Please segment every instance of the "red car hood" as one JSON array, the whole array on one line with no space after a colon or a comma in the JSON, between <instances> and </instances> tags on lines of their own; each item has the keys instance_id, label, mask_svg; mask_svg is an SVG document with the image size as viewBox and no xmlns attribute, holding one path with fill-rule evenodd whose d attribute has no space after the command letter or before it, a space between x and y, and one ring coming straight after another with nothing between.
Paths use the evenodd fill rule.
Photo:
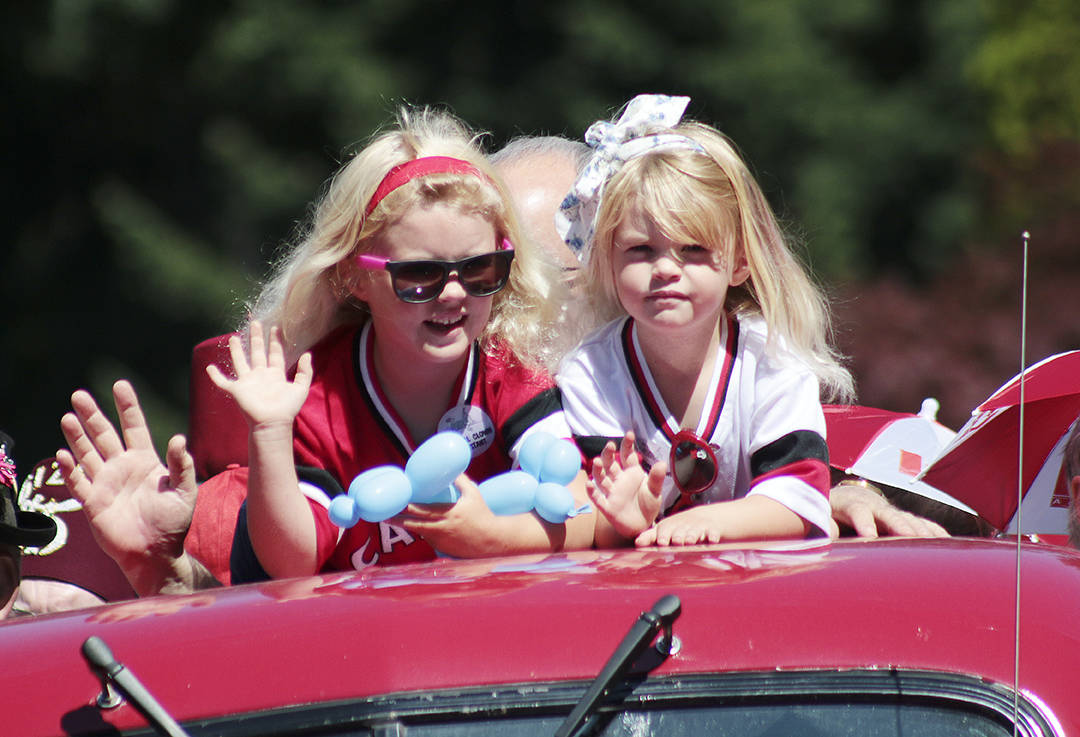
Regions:
<instances>
[{"instance_id":1,"label":"red car hood","mask_svg":"<svg viewBox=\"0 0 1080 737\"><path fill-rule=\"evenodd\" d=\"M87 636L97 634L175 717L184 720L306 703L424 689L593 678L638 615L666 593L682 600L682 614L673 627L682 647L652 675L784 669L908 668L969 674L1011 686L1014 676L1016 544L989 540L897 540L829 541L590 552L466 561L447 560L215 590L188 596L157 597L70 613L11 621L0 626L3 693L19 708L7 711L5 734L52 735L101 728L102 719L123 729L146 724L130 705L102 713L91 705L101 688L79 653ZM1025 543L1021 558L1020 689L1059 712L1075 709L1075 669L1080 650L1080 553L1052 546Z\"/></svg>"}]
</instances>

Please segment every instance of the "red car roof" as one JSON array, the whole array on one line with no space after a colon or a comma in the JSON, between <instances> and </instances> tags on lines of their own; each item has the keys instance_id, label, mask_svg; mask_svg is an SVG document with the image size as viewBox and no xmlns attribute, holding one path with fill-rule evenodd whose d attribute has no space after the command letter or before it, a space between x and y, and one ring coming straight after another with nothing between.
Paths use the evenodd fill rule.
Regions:
<instances>
[{"instance_id":1,"label":"red car roof","mask_svg":"<svg viewBox=\"0 0 1080 737\"><path fill-rule=\"evenodd\" d=\"M58 615L11 621L0 626L3 692L20 708L5 714L6 734L55 735L101 727L101 718L123 729L145 725L143 718L126 704L101 716L91 705L101 688L79 653L81 643L96 634L179 721L305 703L426 689L593 678L639 614L666 593L682 599L682 614L673 627L682 647L651 675L804 669L900 668L963 673L1011 686L1014 675L1016 545L1005 541L952 539L876 541L807 542L590 552L466 561L447 560L215 590L187 596L153 598ZM1021 560L1020 688L1068 722L1080 720L1074 680L1080 656L1080 553L1053 546L1025 543Z\"/></svg>"}]
</instances>

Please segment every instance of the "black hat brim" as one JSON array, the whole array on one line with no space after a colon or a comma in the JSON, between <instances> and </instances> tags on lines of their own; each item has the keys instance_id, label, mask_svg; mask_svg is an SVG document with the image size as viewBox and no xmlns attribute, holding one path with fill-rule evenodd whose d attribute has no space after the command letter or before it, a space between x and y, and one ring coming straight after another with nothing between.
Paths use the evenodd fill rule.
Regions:
<instances>
[{"instance_id":1,"label":"black hat brim","mask_svg":"<svg viewBox=\"0 0 1080 737\"><path fill-rule=\"evenodd\" d=\"M0 521L0 542L21 546L43 547L51 542L55 536L57 529L56 523L53 518L39 512L27 511L16 511L16 526Z\"/></svg>"}]
</instances>

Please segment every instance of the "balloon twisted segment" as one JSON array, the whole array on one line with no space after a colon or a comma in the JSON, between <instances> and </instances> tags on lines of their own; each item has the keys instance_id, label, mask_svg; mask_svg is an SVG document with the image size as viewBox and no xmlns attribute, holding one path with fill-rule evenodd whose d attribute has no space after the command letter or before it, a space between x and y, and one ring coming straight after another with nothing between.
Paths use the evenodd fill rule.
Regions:
<instances>
[{"instance_id":1,"label":"balloon twisted segment","mask_svg":"<svg viewBox=\"0 0 1080 737\"><path fill-rule=\"evenodd\" d=\"M403 467L384 465L364 471L353 479L346 494L341 494L332 500L329 510L330 520L339 527L350 528L360 521L379 522L399 514L410 504L455 503L459 495L452 482L466 470L472 458L470 446L461 433L446 431L434 435L418 447ZM591 510L588 504L576 508L573 496L567 486L577 475L581 466L580 456L575 444L539 430L528 435L522 443L518 456L520 468L496 475L479 484L479 490L489 508L497 515L514 515L534 511L546 521L557 524Z\"/></svg>"}]
</instances>

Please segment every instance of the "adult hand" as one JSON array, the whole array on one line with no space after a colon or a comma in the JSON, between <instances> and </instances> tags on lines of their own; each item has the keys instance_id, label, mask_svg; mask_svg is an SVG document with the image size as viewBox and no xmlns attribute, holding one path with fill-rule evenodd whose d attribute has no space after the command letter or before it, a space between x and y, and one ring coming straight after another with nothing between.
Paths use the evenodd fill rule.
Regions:
<instances>
[{"instance_id":1,"label":"adult hand","mask_svg":"<svg viewBox=\"0 0 1080 737\"><path fill-rule=\"evenodd\" d=\"M876 538L882 535L906 537L948 537L949 533L939 524L896 507L878 493L861 485L840 483L830 490L830 504L834 522L852 529L858 537Z\"/></svg>"},{"instance_id":2,"label":"adult hand","mask_svg":"<svg viewBox=\"0 0 1080 737\"><path fill-rule=\"evenodd\" d=\"M16 601L16 609L34 614L44 614L98 606L105 603L104 599L89 591L69 582L42 578L23 578L19 586L18 597Z\"/></svg>"},{"instance_id":3,"label":"adult hand","mask_svg":"<svg viewBox=\"0 0 1080 737\"><path fill-rule=\"evenodd\" d=\"M60 426L70 450L61 449L55 454L62 476L72 496L80 501L98 545L119 564L139 596L157 594L186 576L190 584L191 562L183 552L183 540L191 523L197 492L193 462L182 435L174 436L168 443L165 465L157 454L134 390L128 381L114 383L113 394L120 421L122 438L90 394L83 390L76 391L71 399L74 412L63 415Z\"/></svg>"}]
</instances>

